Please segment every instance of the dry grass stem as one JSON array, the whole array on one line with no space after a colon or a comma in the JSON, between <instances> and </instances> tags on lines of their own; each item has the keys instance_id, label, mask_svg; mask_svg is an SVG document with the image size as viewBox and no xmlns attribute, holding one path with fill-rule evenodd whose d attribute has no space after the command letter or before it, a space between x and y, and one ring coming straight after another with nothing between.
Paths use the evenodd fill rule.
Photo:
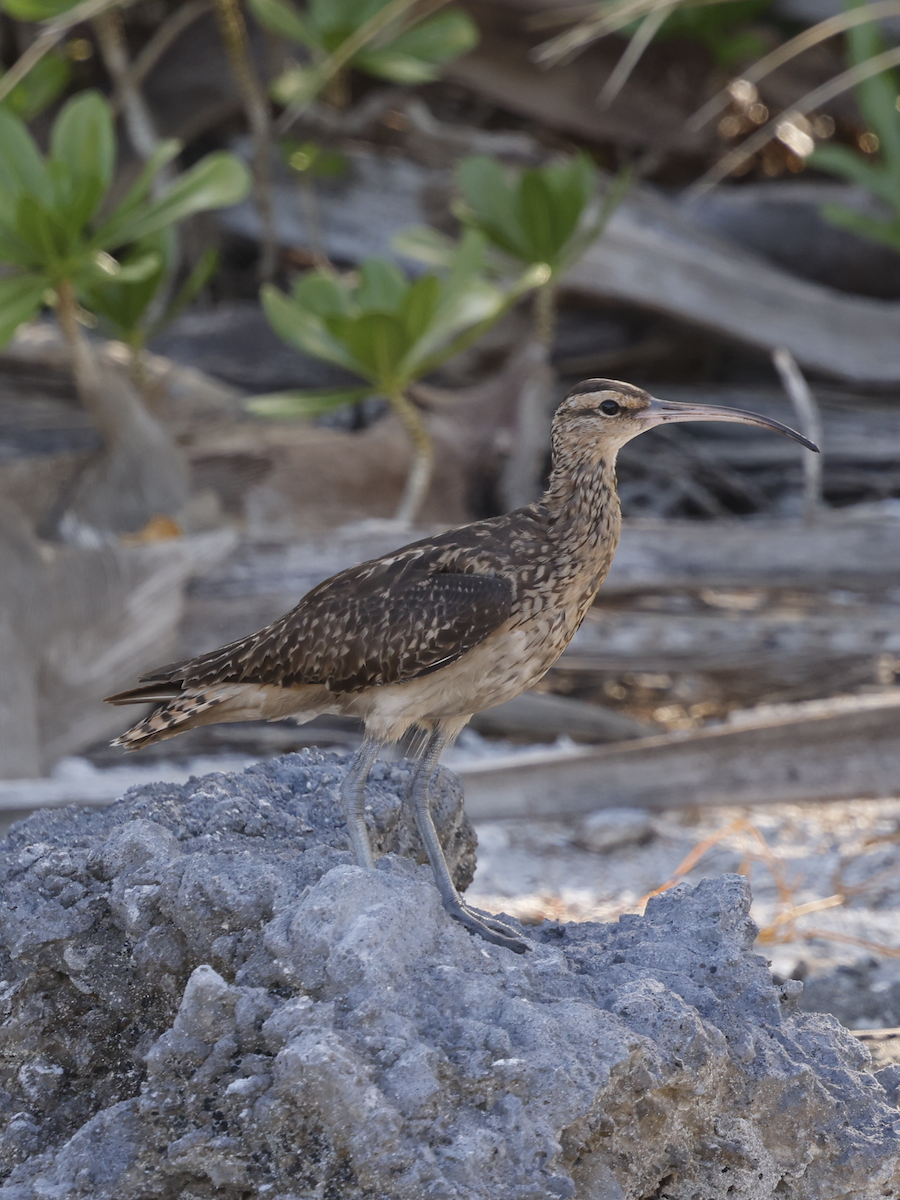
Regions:
<instances>
[{"instance_id":1,"label":"dry grass stem","mask_svg":"<svg viewBox=\"0 0 900 1200\"><path fill-rule=\"evenodd\" d=\"M859 24L889 16L900 15L900 0L876 0L876 3L867 4L833 16L807 29L776 48L741 73L740 80L733 80L702 106L687 122L687 129L696 132L727 108L732 98L730 88L737 82L745 82L754 85L796 56L826 40Z\"/></svg>"},{"instance_id":2,"label":"dry grass stem","mask_svg":"<svg viewBox=\"0 0 900 1200\"><path fill-rule=\"evenodd\" d=\"M68 31L77 25L95 18L105 12L114 8L121 10L129 6L135 0L85 0L67 12L42 24L42 31L35 40L0 79L0 101L6 98L36 64L61 41Z\"/></svg>"},{"instance_id":3,"label":"dry grass stem","mask_svg":"<svg viewBox=\"0 0 900 1200\"><path fill-rule=\"evenodd\" d=\"M806 117L810 112L868 79L900 64L900 47L895 46L851 68L809 92L795 104L768 122L738 146L726 154L696 182L686 189L683 196L693 198L703 195L743 165L778 134L779 127Z\"/></svg>"}]
</instances>

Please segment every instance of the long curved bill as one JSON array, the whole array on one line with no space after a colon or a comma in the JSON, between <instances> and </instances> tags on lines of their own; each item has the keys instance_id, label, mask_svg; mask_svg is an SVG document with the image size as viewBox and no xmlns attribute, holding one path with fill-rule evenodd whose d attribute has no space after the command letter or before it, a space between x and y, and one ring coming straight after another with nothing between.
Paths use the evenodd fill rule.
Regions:
<instances>
[{"instance_id":1,"label":"long curved bill","mask_svg":"<svg viewBox=\"0 0 900 1200\"><path fill-rule=\"evenodd\" d=\"M641 415L645 420L649 417L650 426L665 423L702 420L707 421L724 421L754 425L770 429L790 437L811 451L818 453L820 449L814 443L793 429L776 421L757 414L741 410L714 406L688 404L652 398L648 408Z\"/></svg>"}]
</instances>

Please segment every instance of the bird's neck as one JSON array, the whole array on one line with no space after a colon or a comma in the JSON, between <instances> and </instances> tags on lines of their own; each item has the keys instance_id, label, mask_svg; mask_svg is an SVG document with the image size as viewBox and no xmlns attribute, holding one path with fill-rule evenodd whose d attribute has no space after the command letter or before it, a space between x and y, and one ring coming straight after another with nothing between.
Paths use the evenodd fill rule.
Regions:
<instances>
[{"instance_id":1,"label":"bird's neck","mask_svg":"<svg viewBox=\"0 0 900 1200\"><path fill-rule=\"evenodd\" d=\"M540 505L546 516L548 527L554 543L561 551L578 554L608 569L617 545L621 523L621 513L616 487L615 450L607 455L590 460L570 461L566 455L556 455L548 486Z\"/></svg>"}]
</instances>

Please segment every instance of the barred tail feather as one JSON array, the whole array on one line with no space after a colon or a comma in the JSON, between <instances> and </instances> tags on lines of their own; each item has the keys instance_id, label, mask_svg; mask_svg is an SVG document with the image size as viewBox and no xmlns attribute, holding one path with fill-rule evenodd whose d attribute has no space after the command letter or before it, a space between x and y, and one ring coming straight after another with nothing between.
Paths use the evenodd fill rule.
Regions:
<instances>
[{"instance_id":1,"label":"barred tail feather","mask_svg":"<svg viewBox=\"0 0 900 1200\"><path fill-rule=\"evenodd\" d=\"M121 746L130 752L177 735L197 725L209 723L210 719L207 713L228 698L228 692L217 694L216 689L208 689L198 692L187 692L157 708L142 720L112 741L111 746Z\"/></svg>"}]
</instances>

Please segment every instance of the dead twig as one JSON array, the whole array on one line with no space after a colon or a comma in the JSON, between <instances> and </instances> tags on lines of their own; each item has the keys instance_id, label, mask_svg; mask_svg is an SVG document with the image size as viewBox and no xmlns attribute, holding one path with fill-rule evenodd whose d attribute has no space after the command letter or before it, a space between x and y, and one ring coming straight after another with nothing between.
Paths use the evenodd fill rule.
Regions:
<instances>
[{"instance_id":1,"label":"dead twig","mask_svg":"<svg viewBox=\"0 0 900 1200\"><path fill-rule=\"evenodd\" d=\"M599 94L597 102L601 109L608 108L621 91L649 45L674 8L673 3L655 9L645 16Z\"/></svg>"},{"instance_id":2,"label":"dead twig","mask_svg":"<svg viewBox=\"0 0 900 1200\"><path fill-rule=\"evenodd\" d=\"M246 24L238 0L214 0L215 9L227 55L242 99L253 143L253 162L254 194L262 229L259 276L265 283L274 277L277 253L277 246L272 197L272 163L273 147L272 126L267 95L253 64Z\"/></svg>"},{"instance_id":3,"label":"dead twig","mask_svg":"<svg viewBox=\"0 0 900 1200\"><path fill-rule=\"evenodd\" d=\"M134 60L128 72L128 82L135 87L139 87L154 68L163 55L188 27L205 14L213 9L212 0L188 0L183 6L175 10L158 28ZM115 109L122 105L122 98L117 92L112 104Z\"/></svg>"},{"instance_id":4,"label":"dead twig","mask_svg":"<svg viewBox=\"0 0 900 1200\"><path fill-rule=\"evenodd\" d=\"M821 448L823 431L821 416L817 402L791 352L786 347L778 347L772 351L772 359L785 390L796 412L802 434ZM821 512L823 505L823 485L822 454L810 454L804 451L802 458L804 482L803 517L809 523L813 523Z\"/></svg>"}]
</instances>

